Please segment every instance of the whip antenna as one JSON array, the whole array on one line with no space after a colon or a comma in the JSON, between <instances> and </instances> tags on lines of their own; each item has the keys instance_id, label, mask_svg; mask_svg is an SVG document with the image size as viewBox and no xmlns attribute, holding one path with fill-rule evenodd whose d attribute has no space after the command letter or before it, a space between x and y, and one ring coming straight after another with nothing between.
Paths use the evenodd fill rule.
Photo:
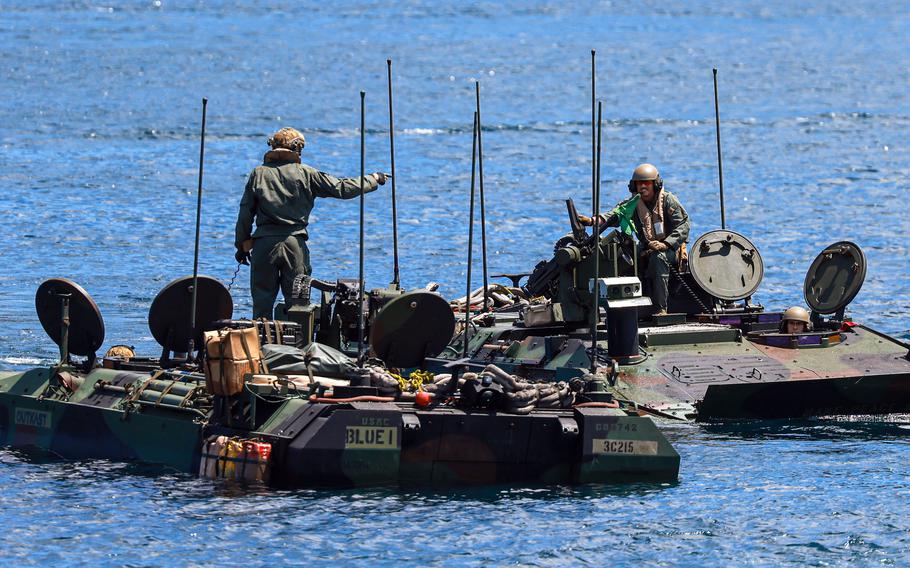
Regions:
<instances>
[{"instance_id":1,"label":"whip antenna","mask_svg":"<svg viewBox=\"0 0 910 568\"><path fill-rule=\"evenodd\" d=\"M480 210L482 249L483 291L484 302L482 311L486 311L489 294L488 289L487 254L485 228L485 208L484 187L483 164L482 137L482 127L480 107L480 96L479 81L475 81L476 103L476 117L477 124L476 128L479 187Z\"/></svg>"},{"instance_id":2,"label":"whip antenna","mask_svg":"<svg viewBox=\"0 0 910 568\"><path fill-rule=\"evenodd\" d=\"M596 131L595 118L595 98L596 86L595 63L596 52L593 48L591 51L591 116L592 138L592 207L594 203L597 181Z\"/></svg>"},{"instance_id":3,"label":"whip antenna","mask_svg":"<svg viewBox=\"0 0 910 568\"><path fill-rule=\"evenodd\" d=\"M478 132L478 116L475 111L474 116L472 150L472 166L470 192L468 244L466 289L465 306L465 321L463 350L462 357L467 358L470 323L471 281L472 256L473 240L473 216L474 212L475 180Z\"/></svg>"},{"instance_id":4,"label":"whip antenna","mask_svg":"<svg viewBox=\"0 0 910 568\"><path fill-rule=\"evenodd\" d=\"M359 231L359 278L358 317L358 358L362 359L364 351L363 349L364 339L364 316L363 312L364 304L364 180L365 158L365 91L360 90L360 164Z\"/></svg>"},{"instance_id":5,"label":"whip antenna","mask_svg":"<svg viewBox=\"0 0 910 568\"><path fill-rule=\"evenodd\" d=\"M600 284L599 280L600 258L599 214L600 196L600 173L602 104L598 101L597 110L597 122L596 139L595 182L593 210L594 228L593 226L595 263L593 297L593 307L591 372L596 371L597 357L597 348L599 313L599 294Z\"/></svg>"},{"instance_id":6,"label":"whip antenna","mask_svg":"<svg viewBox=\"0 0 910 568\"><path fill-rule=\"evenodd\" d=\"M194 341L196 329L196 316L199 250L202 195L202 185L204 166L204 151L206 118L207 98L203 97L202 102L202 119L201 124L200 147L197 193L197 203L195 233L194 261L193 272L191 306L191 317L190 322L191 336L188 343L187 357L194 352Z\"/></svg>"},{"instance_id":7,"label":"whip antenna","mask_svg":"<svg viewBox=\"0 0 910 568\"><path fill-rule=\"evenodd\" d=\"M717 80L717 69L713 67L714 98L716 121L716 136L717 152L719 180L720 202L721 228L725 230L725 217L724 194L722 162L720 128L719 110Z\"/></svg>"},{"instance_id":8,"label":"whip antenna","mask_svg":"<svg viewBox=\"0 0 910 568\"><path fill-rule=\"evenodd\" d=\"M391 170L392 175L391 184L392 217L393 239L393 279L392 283L397 288L400 284L399 260L398 245L397 218L396 191L396 179L394 141L394 127L392 89L392 60L387 58L388 76L389 127Z\"/></svg>"}]
</instances>

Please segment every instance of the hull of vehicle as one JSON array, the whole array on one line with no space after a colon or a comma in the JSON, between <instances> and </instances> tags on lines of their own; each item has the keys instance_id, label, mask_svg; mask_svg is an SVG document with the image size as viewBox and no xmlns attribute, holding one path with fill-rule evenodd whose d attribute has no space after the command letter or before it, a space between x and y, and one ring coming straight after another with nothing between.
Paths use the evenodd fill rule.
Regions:
<instances>
[{"instance_id":1,"label":"hull of vehicle","mask_svg":"<svg viewBox=\"0 0 910 568\"><path fill-rule=\"evenodd\" d=\"M233 401L249 419L248 426L215 419L216 409L226 404L204 395L204 379L196 373L164 376L97 368L84 376L71 370L37 369L0 376L0 443L8 446L44 448L64 458L98 458L156 463L193 473L199 472L206 442L218 437L269 444L272 452L261 480L280 487L529 483L604 483L626 481L676 481L680 457L649 417L632 416L613 407L581 407L570 410L542 410L523 415L483 411L467 411L445 406L421 408L411 403L353 401L330 403L293 398L270 402L252 396Z\"/></svg>"}]
</instances>

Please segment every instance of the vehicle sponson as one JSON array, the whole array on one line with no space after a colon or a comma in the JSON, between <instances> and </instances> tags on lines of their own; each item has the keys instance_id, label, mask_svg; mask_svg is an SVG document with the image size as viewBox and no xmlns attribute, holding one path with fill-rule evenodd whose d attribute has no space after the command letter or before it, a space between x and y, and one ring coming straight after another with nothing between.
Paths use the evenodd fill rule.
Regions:
<instances>
[{"instance_id":1,"label":"vehicle sponson","mask_svg":"<svg viewBox=\"0 0 910 568\"><path fill-rule=\"evenodd\" d=\"M274 484L285 486L402 484L424 485L519 483L600 483L630 481L676 481L680 457L651 419L608 408L580 408L573 411L539 411L520 416L506 413L467 411L444 406L424 411L411 404L363 402L335 404L311 404L298 399L287 401L254 435L272 443L275 453Z\"/></svg>"}]
</instances>

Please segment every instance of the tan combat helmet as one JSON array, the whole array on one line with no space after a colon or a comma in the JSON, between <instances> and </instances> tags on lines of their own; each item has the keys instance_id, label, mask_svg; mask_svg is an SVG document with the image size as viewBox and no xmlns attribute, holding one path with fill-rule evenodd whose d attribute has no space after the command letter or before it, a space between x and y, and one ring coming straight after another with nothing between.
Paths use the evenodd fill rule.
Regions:
<instances>
[{"instance_id":1,"label":"tan combat helmet","mask_svg":"<svg viewBox=\"0 0 910 568\"><path fill-rule=\"evenodd\" d=\"M654 181L655 191L660 191L663 186L663 181L656 167L648 163L643 163L636 167L630 180L628 185L630 193L636 193L635 181Z\"/></svg>"},{"instance_id":2,"label":"tan combat helmet","mask_svg":"<svg viewBox=\"0 0 910 568\"><path fill-rule=\"evenodd\" d=\"M305 140L304 135L294 128L285 127L277 131L273 136L268 139L268 144L271 148L276 149L282 148L291 150L299 154L305 146Z\"/></svg>"},{"instance_id":3,"label":"tan combat helmet","mask_svg":"<svg viewBox=\"0 0 910 568\"><path fill-rule=\"evenodd\" d=\"M783 322L790 321L799 321L808 324L810 323L810 314L806 309L798 306L795 306L788 309L784 312L782 320Z\"/></svg>"},{"instance_id":4,"label":"tan combat helmet","mask_svg":"<svg viewBox=\"0 0 910 568\"><path fill-rule=\"evenodd\" d=\"M779 328L779 332L787 332L787 325L789 321L803 322L805 325L805 331L811 331L812 329L809 312L804 307L794 306L785 311L781 320Z\"/></svg>"}]
</instances>

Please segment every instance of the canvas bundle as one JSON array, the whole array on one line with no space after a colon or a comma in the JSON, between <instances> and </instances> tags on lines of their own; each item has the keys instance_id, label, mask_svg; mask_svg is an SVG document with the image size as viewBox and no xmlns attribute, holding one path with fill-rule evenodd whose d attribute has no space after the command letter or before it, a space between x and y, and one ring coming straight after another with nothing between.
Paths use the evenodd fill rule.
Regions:
<instances>
[{"instance_id":1,"label":"canvas bundle","mask_svg":"<svg viewBox=\"0 0 910 568\"><path fill-rule=\"evenodd\" d=\"M244 378L248 375L269 372L262 358L259 336L255 328L245 329L223 329L204 333L204 340L206 355L205 373L207 390L212 394L224 396L232 396L242 392Z\"/></svg>"}]
</instances>

